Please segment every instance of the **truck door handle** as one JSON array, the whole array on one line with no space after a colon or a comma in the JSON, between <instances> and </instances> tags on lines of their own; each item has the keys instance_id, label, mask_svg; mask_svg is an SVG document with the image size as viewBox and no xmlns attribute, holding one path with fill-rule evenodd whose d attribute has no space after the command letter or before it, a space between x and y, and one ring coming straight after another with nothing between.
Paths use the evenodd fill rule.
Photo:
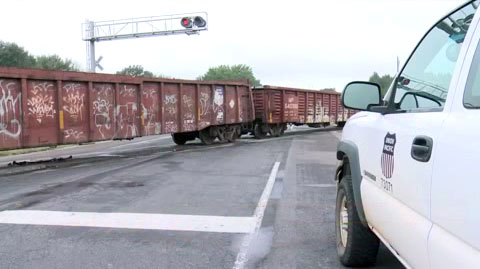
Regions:
<instances>
[{"instance_id":1,"label":"truck door handle","mask_svg":"<svg viewBox=\"0 0 480 269\"><path fill-rule=\"evenodd\" d=\"M432 151L433 145L433 140L431 137L425 136L418 136L414 138L412 145L411 154L412 158L420 162L428 162L430 159Z\"/></svg>"}]
</instances>

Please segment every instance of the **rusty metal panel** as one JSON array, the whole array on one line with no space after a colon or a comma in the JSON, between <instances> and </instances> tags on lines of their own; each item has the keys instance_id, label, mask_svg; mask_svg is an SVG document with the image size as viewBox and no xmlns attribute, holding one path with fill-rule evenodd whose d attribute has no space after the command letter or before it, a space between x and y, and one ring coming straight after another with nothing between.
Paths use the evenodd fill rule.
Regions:
<instances>
[{"instance_id":1,"label":"rusty metal panel","mask_svg":"<svg viewBox=\"0 0 480 269\"><path fill-rule=\"evenodd\" d=\"M348 116L348 110L345 108L343 106L340 101L340 96L337 96L337 104L338 110L337 108L338 113L337 118L337 122L343 122L347 120Z\"/></svg>"},{"instance_id":2,"label":"rusty metal panel","mask_svg":"<svg viewBox=\"0 0 480 269\"><path fill-rule=\"evenodd\" d=\"M255 113L251 89L246 82L193 81L183 80L139 78L115 75L28 69L8 68L0 67L0 149L6 149L105 140L117 138L121 139L153 134L196 131L212 125L244 123L254 121Z\"/></svg>"},{"instance_id":3,"label":"rusty metal panel","mask_svg":"<svg viewBox=\"0 0 480 269\"><path fill-rule=\"evenodd\" d=\"M100 83L94 83L93 86L92 92L90 92L90 96L92 116L90 119L91 133L91 140L95 141L102 140L113 139L115 131L114 128L114 90L115 86L114 84Z\"/></svg>"},{"instance_id":4,"label":"rusty metal panel","mask_svg":"<svg viewBox=\"0 0 480 269\"><path fill-rule=\"evenodd\" d=\"M116 104L115 111L116 127L115 138L120 138L122 139L135 137L139 135L139 128L137 119L138 103L138 98L139 86L131 84L120 84L119 86L118 99Z\"/></svg>"},{"instance_id":5,"label":"rusty metal panel","mask_svg":"<svg viewBox=\"0 0 480 269\"><path fill-rule=\"evenodd\" d=\"M195 120L196 115L195 106L195 98L196 85L188 84L183 84L182 91L181 107L182 111L182 131L185 132L196 131Z\"/></svg>"},{"instance_id":6,"label":"rusty metal panel","mask_svg":"<svg viewBox=\"0 0 480 269\"><path fill-rule=\"evenodd\" d=\"M313 123L314 121L314 110L315 112L314 103L314 99L315 97L313 92L308 92L306 93L307 97L307 102L306 104L307 108L307 112L306 123Z\"/></svg>"},{"instance_id":7,"label":"rusty metal panel","mask_svg":"<svg viewBox=\"0 0 480 269\"><path fill-rule=\"evenodd\" d=\"M330 106L330 99L331 95L326 93L323 94L323 99L324 117L324 121L322 122L330 122L330 113L331 115Z\"/></svg>"},{"instance_id":8,"label":"rusty metal panel","mask_svg":"<svg viewBox=\"0 0 480 269\"><path fill-rule=\"evenodd\" d=\"M235 86L231 86L227 85L225 88L226 96L225 101L226 99L225 108L225 119L227 124L237 123L238 122L237 115L237 111L238 101L236 97Z\"/></svg>"},{"instance_id":9,"label":"rusty metal panel","mask_svg":"<svg viewBox=\"0 0 480 269\"><path fill-rule=\"evenodd\" d=\"M22 104L21 83L19 80L11 79L0 79L0 149L10 149L22 147Z\"/></svg>"},{"instance_id":10,"label":"rusty metal panel","mask_svg":"<svg viewBox=\"0 0 480 269\"><path fill-rule=\"evenodd\" d=\"M174 133L180 131L178 122L179 118L179 94L180 84L164 83L164 96L163 105L164 107L165 133Z\"/></svg>"},{"instance_id":11,"label":"rusty metal panel","mask_svg":"<svg viewBox=\"0 0 480 269\"><path fill-rule=\"evenodd\" d=\"M281 121L282 102L281 104L282 97L282 91L278 90L269 90L267 95L268 99L267 104L268 102L268 114L267 114L269 123L280 123Z\"/></svg>"},{"instance_id":12,"label":"rusty metal panel","mask_svg":"<svg viewBox=\"0 0 480 269\"><path fill-rule=\"evenodd\" d=\"M266 112L267 108L265 102L265 90L254 90L252 94L253 95L253 99L255 115L254 115L256 119L259 119L266 123Z\"/></svg>"},{"instance_id":13,"label":"rusty metal panel","mask_svg":"<svg viewBox=\"0 0 480 269\"><path fill-rule=\"evenodd\" d=\"M143 127L142 135L145 136L152 135L156 135L161 133L161 111L159 102L160 98L160 87L158 83L144 83L143 88L141 95L142 101L141 100L142 117L141 119Z\"/></svg>"},{"instance_id":14,"label":"rusty metal panel","mask_svg":"<svg viewBox=\"0 0 480 269\"><path fill-rule=\"evenodd\" d=\"M338 99L337 101L338 96L334 94L329 94L330 96L330 107L329 112L330 110L329 117L330 123L335 123L337 119L338 111Z\"/></svg>"},{"instance_id":15,"label":"rusty metal panel","mask_svg":"<svg viewBox=\"0 0 480 269\"><path fill-rule=\"evenodd\" d=\"M224 106L225 98L224 93L225 95L224 86L216 85L214 91L213 105L214 121L214 125L220 125L225 124Z\"/></svg>"},{"instance_id":16,"label":"rusty metal panel","mask_svg":"<svg viewBox=\"0 0 480 269\"><path fill-rule=\"evenodd\" d=\"M199 106L198 110L199 118L198 129L200 130L211 125L212 121L211 122L213 115L213 105L212 91L210 86L208 85L201 85L200 87L199 98Z\"/></svg>"},{"instance_id":17,"label":"rusty metal panel","mask_svg":"<svg viewBox=\"0 0 480 269\"><path fill-rule=\"evenodd\" d=\"M30 147L37 146L57 144L58 140L57 129L57 118L58 114L57 107L57 92L56 83L52 81L32 80L27 81L27 97L26 101L27 105L27 112L28 127L30 130L29 134L26 138L25 144Z\"/></svg>"},{"instance_id":18,"label":"rusty metal panel","mask_svg":"<svg viewBox=\"0 0 480 269\"><path fill-rule=\"evenodd\" d=\"M285 116L286 122L297 122L301 119L299 119L300 112L301 114L299 107L299 98L297 93L292 91L285 91L285 99L284 97L285 102L284 106Z\"/></svg>"},{"instance_id":19,"label":"rusty metal panel","mask_svg":"<svg viewBox=\"0 0 480 269\"><path fill-rule=\"evenodd\" d=\"M338 107L340 103L340 94L333 91L318 91L281 87L269 86L253 89L253 101L255 109L255 117L266 123L296 123L300 124L307 123L333 123L337 121L338 117L344 117L342 113ZM281 111L278 118L276 113L277 109ZM282 94L277 97L277 93L284 93ZM279 109L277 103L281 104Z\"/></svg>"},{"instance_id":20,"label":"rusty metal panel","mask_svg":"<svg viewBox=\"0 0 480 269\"><path fill-rule=\"evenodd\" d=\"M300 123L305 123L306 107L306 93L304 92L298 92L298 91L296 92L298 99L298 118L297 122Z\"/></svg>"},{"instance_id":21,"label":"rusty metal panel","mask_svg":"<svg viewBox=\"0 0 480 269\"><path fill-rule=\"evenodd\" d=\"M315 104L315 123L319 123L323 122L324 113L324 109L322 103L323 94L321 93L315 93L316 97Z\"/></svg>"},{"instance_id":22,"label":"rusty metal panel","mask_svg":"<svg viewBox=\"0 0 480 269\"><path fill-rule=\"evenodd\" d=\"M346 109L348 110L348 118L349 118L354 115L354 114L358 112L357 110L350 109Z\"/></svg>"},{"instance_id":23,"label":"rusty metal panel","mask_svg":"<svg viewBox=\"0 0 480 269\"><path fill-rule=\"evenodd\" d=\"M251 115L252 106L252 102L250 98L250 92L248 87L244 87L240 86L238 88L238 102L239 110L239 121L242 122L249 122L253 120L255 115Z\"/></svg>"},{"instance_id":24,"label":"rusty metal panel","mask_svg":"<svg viewBox=\"0 0 480 269\"><path fill-rule=\"evenodd\" d=\"M84 82L63 82L61 90L61 105L59 115L59 126L62 131L63 139L63 143L79 143L88 141L88 135L89 129L88 123L87 96L88 84Z\"/></svg>"}]
</instances>

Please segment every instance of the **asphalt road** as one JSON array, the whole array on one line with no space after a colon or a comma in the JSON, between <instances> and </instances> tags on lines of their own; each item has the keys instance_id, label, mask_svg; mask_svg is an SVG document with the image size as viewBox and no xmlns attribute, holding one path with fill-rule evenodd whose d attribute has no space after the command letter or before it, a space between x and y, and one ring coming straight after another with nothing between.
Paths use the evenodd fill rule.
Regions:
<instances>
[{"instance_id":1,"label":"asphalt road","mask_svg":"<svg viewBox=\"0 0 480 269\"><path fill-rule=\"evenodd\" d=\"M200 145L198 141L182 146L174 146L168 136L149 137L126 142L108 142L0 158L0 164L24 160L34 161L69 156L74 159L52 166L37 167L31 171L1 176L0 182L0 268L340 268L335 249L334 232L335 185L333 178L335 166L335 152L339 131L334 130L298 128L282 137L260 140L246 137L233 144ZM378 259L378 268L402 268L398 261L382 246Z\"/></svg>"}]
</instances>

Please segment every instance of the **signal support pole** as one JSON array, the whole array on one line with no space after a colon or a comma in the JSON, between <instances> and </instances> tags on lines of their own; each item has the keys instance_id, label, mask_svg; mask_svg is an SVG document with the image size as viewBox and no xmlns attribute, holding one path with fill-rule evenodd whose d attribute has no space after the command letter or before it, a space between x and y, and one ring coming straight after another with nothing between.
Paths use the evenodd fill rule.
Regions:
<instances>
[{"instance_id":1,"label":"signal support pole","mask_svg":"<svg viewBox=\"0 0 480 269\"><path fill-rule=\"evenodd\" d=\"M86 43L86 55L87 71L94 73L96 68L103 69L99 64L101 56L97 61L95 57L95 42L111 40L157 36L173 35L178 34L199 34L200 31L208 30L208 14L205 12L198 12L194 13L190 13L161 16L136 18L129 19L105 21L95 22L87 20L82 26L82 38Z\"/></svg>"},{"instance_id":2,"label":"signal support pole","mask_svg":"<svg viewBox=\"0 0 480 269\"><path fill-rule=\"evenodd\" d=\"M85 34L88 39L86 43L86 53L87 57L86 61L87 65L87 71L90 72L94 73L96 65L95 60L95 50L94 29L94 22L90 21L87 20L85 24L86 25L85 30Z\"/></svg>"}]
</instances>

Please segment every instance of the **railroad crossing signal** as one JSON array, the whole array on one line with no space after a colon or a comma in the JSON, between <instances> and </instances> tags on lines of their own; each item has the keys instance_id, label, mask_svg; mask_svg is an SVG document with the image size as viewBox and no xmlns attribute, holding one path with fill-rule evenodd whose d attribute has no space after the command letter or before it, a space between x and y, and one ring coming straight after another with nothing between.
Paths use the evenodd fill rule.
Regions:
<instances>
[{"instance_id":1,"label":"railroad crossing signal","mask_svg":"<svg viewBox=\"0 0 480 269\"><path fill-rule=\"evenodd\" d=\"M187 17L185 17L181 19L181 25L186 28L192 28L192 22L191 18Z\"/></svg>"},{"instance_id":2,"label":"railroad crossing signal","mask_svg":"<svg viewBox=\"0 0 480 269\"><path fill-rule=\"evenodd\" d=\"M181 19L181 24L184 28L188 28L189 29L193 27L194 26L198 28L202 28L206 27L207 21L200 16L195 16L193 19L193 23L192 21L192 17L185 17Z\"/></svg>"},{"instance_id":3,"label":"railroad crossing signal","mask_svg":"<svg viewBox=\"0 0 480 269\"><path fill-rule=\"evenodd\" d=\"M103 58L103 56L101 56L96 60L95 65L99 70L100 68L100 71L103 71L103 68L100 64L100 62Z\"/></svg>"},{"instance_id":4,"label":"railroad crossing signal","mask_svg":"<svg viewBox=\"0 0 480 269\"><path fill-rule=\"evenodd\" d=\"M94 72L97 66L100 70L99 61L95 61L95 42L120 39L147 37L161 35L190 34L199 34L200 31L208 30L208 14L205 12L197 12L195 13L189 13L149 17L135 18L129 19L93 22L87 20L82 26L82 39L87 42L87 68L89 72ZM180 19L180 25L177 23Z\"/></svg>"}]
</instances>

